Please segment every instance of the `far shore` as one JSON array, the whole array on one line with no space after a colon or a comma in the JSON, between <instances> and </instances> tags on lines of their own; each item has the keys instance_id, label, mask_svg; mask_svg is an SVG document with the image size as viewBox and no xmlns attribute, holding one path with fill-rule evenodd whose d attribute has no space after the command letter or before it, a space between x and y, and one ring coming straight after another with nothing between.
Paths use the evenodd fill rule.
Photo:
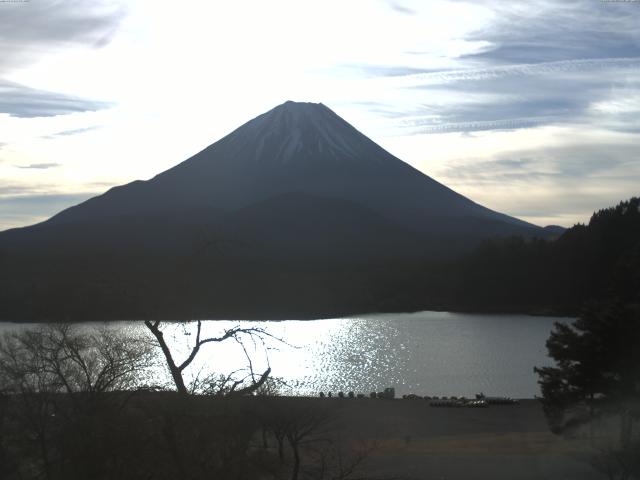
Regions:
<instances>
[{"instance_id":1,"label":"far shore","mask_svg":"<svg viewBox=\"0 0 640 480\"><path fill-rule=\"evenodd\" d=\"M433 312L487 315L518 315L538 317L575 318L578 314L574 312L550 309L540 309L526 310L503 308L492 308L488 309L476 308L468 308L428 307L419 309L397 310L328 312L312 314L303 312L289 313L284 313L280 315L268 314L263 316L242 314L232 315L221 315L213 314L209 316L200 316L199 319L210 321L255 321L274 322L296 320L300 321L358 317L363 315L404 314L410 314L428 311ZM169 318L162 316L155 316L131 318L109 318L97 316L81 320L58 318L57 317L33 319L0 319L0 323L22 324L35 323L73 323L96 322L121 322L151 320L158 320L168 322L185 322L197 320L199 318L177 316Z\"/></svg>"}]
</instances>

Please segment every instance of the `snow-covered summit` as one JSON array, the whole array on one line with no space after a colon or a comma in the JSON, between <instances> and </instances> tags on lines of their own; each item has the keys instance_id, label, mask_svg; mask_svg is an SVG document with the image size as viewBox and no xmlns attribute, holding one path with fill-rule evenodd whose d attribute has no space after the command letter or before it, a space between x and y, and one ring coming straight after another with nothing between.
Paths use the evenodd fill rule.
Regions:
<instances>
[{"instance_id":1,"label":"snow-covered summit","mask_svg":"<svg viewBox=\"0 0 640 480\"><path fill-rule=\"evenodd\" d=\"M382 157L393 157L358 131L322 103L298 102L288 101L255 118L232 133L229 139L235 142L251 145L254 159L275 164L285 164L294 161L308 161L312 158L318 161L346 160L361 161L366 156L368 163L379 162Z\"/></svg>"}]
</instances>

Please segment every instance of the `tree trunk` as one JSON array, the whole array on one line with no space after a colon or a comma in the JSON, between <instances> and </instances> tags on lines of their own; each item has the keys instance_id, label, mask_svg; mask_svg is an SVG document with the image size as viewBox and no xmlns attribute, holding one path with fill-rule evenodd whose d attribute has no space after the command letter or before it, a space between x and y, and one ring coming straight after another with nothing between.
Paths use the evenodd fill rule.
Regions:
<instances>
[{"instance_id":1,"label":"tree trunk","mask_svg":"<svg viewBox=\"0 0 640 480\"><path fill-rule=\"evenodd\" d=\"M632 430L632 419L629 410L624 406L620 416L621 425L620 423L620 445L622 449L628 448L630 444L631 440Z\"/></svg>"},{"instance_id":2,"label":"tree trunk","mask_svg":"<svg viewBox=\"0 0 640 480\"><path fill-rule=\"evenodd\" d=\"M153 323L149 321L145 321L145 324L154 336L158 342L164 355L174 383L178 392L187 396L188 392L181 371L175 363L170 350L164 338L163 333L159 328L159 322Z\"/></svg>"},{"instance_id":3,"label":"tree trunk","mask_svg":"<svg viewBox=\"0 0 640 480\"><path fill-rule=\"evenodd\" d=\"M594 409L593 405L594 399L594 394L590 392L589 401L589 417L590 415L589 424L589 430L590 444L593 448L594 444Z\"/></svg>"},{"instance_id":4,"label":"tree trunk","mask_svg":"<svg viewBox=\"0 0 640 480\"><path fill-rule=\"evenodd\" d=\"M278 445L278 453L279 459L281 464L284 463L284 438L281 436L276 436L277 441Z\"/></svg>"},{"instance_id":5,"label":"tree trunk","mask_svg":"<svg viewBox=\"0 0 640 480\"><path fill-rule=\"evenodd\" d=\"M184 382L181 371L178 370L177 367L174 366L169 368L176 387L178 392L181 394L186 395L189 393Z\"/></svg>"},{"instance_id":6,"label":"tree trunk","mask_svg":"<svg viewBox=\"0 0 640 480\"><path fill-rule=\"evenodd\" d=\"M164 415L164 423L162 428L162 432L169 449L170 453L181 479L187 479L186 471L177 445L174 426L172 417L169 415Z\"/></svg>"},{"instance_id":7,"label":"tree trunk","mask_svg":"<svg viewBox=\"0 0 640 480\"><path fill-rule=\"evenodd\" d=\"M44 434L41 434L39 440L41 454L43 461L43 465L45 473L45 477L49 480L52 478L51 470L51 466L49 460L48 450L45 437L44 439Z\"/></svg>"},{"instance_id":8,"label":"tree trunk","mask_svg":"<svg viewBox=\"0 0 640 480\"><path fill-rule=\"evenodd\" d=\"M292 480L298 480L300 464L300 456L297 442L290 442L292 447L294 459L292 474Z\"/></svg>"}]
</instances>

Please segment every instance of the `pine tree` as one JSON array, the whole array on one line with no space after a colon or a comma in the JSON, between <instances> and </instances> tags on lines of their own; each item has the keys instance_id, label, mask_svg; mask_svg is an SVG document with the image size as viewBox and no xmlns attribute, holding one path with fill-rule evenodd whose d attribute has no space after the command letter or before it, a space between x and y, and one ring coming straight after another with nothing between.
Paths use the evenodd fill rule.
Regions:
<instances>
[{"instance_id":1,"label":"pine tree","mask_svg":"<svg viewBox=\"0 0 640 480\"><path fill-rule=\"evenodd\" d=\"M624 303L617 301L590 305L576 321L571 324L556 322L555 328L547 342L548 355L555 360L557 366L536 368L542 393L541 401L552 431L559 433L572 426L590 421L598 414L617 412L622 417L620 437L623 444L631 440L631 412L640 400L640 307L634 303Z\"/></svg>"}]
</instances>

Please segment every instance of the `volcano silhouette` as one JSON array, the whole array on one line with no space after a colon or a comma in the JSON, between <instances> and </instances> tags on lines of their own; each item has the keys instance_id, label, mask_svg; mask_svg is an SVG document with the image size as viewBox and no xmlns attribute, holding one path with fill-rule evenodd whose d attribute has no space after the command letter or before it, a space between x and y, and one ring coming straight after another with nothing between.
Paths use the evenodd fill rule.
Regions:
<instances>
[{"instance_id":1,"label":"volcano silhouette","mask_svg":"<svg viewBox=\"0 0 640 480\"><path fill-rule=\"evenodd\" d=\"M465 230L462 225L455 226L456 221L471 221L467 232L485 234L510 232L535 231L536 227L514 218L487 209L456 193L393 156L354 128L323 104L297 103L289 101L250 121L219 141L187 160L147 181L138 181L112 189L105 194L68 209L53 217L48 223L69 222L134 214L170 212L181 210L212 208L221 212L239 209L281 194L298 193L355 202L411 229L441 235L452 229L456 231Z\"/></svg>"},{"instance_id":2,"label":"volcano silhouette","mask_svg":"<svg viewBox=\"0 0 640 480\"><path fill-rule=\"evenodd\" d=\"M205 315L218 315L211 307L214 303L230 316L240 312L238 302L258 310L268 304L274 312L293 292L304 307L288 311L304 311L309 303L333 303L335 285L349 283L349 290L367 290L360 277L344 280L354 273L416 263L424 259L452 256L471 248L484 238L503 235L547 236L544 229L481 206L428 177L386 151L322 104L287 102L250 121L187 160L149 180L127 183L65 210L37 225L0 233L0 261L13 276L6 295L8 308L0 317L23 315L30 318L77 316L79 312L92 312L109 300L116 310L102 317L133 317L149 311L151 298L157 300L153 315L159 315L160 303L174 315L185 316L184 305ZM84 303L89 290L96 303L77 309L75 305L59 305L71 292ZM35 288L36 293L29 298L24 289Z\"/></svg>"}]
</instances>

